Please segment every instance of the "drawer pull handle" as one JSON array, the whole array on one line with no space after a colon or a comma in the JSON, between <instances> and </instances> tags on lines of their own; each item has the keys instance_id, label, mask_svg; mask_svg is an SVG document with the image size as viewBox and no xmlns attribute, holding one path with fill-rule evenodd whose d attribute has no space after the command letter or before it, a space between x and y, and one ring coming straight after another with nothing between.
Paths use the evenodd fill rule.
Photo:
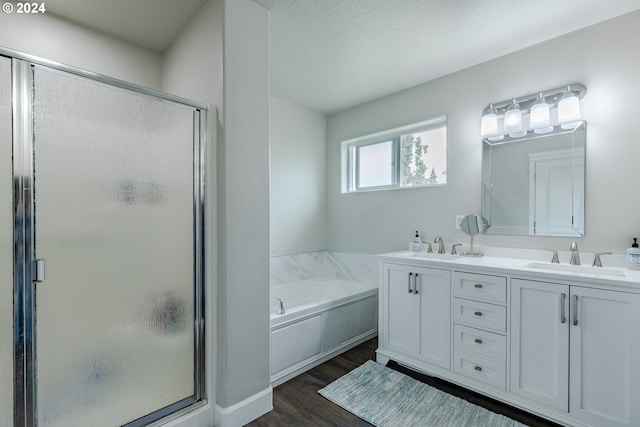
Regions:
<instances>
[{"instance_id":1,"label":"drawer pull handle","mask_svg":"<svg viewBox=\"0 0 640 427\"><path fill-rule=\"evenodd\" d=\"M475 314L473 315L478 316L482 316L482 312L478 311L477 311L473 313Z\"/></svg>"},{"instance_id":2,"label":"drawer pull handle","mask_svg":"<svg viewBox=\"0 0 640 427\"><path fill-rule=\"evenodd\" d=\"M483 340L478 338L477 338L473 341L478 344L482 344L483 342Z\"/></svg>"},{"instance_id":3,"label":"drawer pull handle","mask_svg":"<svg viewBox=\"0 0 640 427\"><path fill-rule=\"evenodd\" d=\"M479 372L481 372L482 371L482 367L480 366L475 366L474 369L475 370Z\"/></svg>"},{"instance_id":4,"label":"drawer pull handle","mask_svg":"<svg viewBox=\"0 0 640 427\"><path fill-rule=\"evenodd\" d=\"M473 286L477 289L482 289L483 287L483 285L478 283L477 283Z\"/></svg>"}]
</instances>

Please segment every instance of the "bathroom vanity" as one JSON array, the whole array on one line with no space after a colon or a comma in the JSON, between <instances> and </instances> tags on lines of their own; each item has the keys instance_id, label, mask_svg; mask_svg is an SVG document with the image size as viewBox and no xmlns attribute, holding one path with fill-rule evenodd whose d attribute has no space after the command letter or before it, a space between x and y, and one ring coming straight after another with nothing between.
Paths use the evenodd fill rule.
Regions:
<instances>
[{"instance_id":1,"label":"bathroom vanity","mask_svg":"<svg viewBox=\"0 0 640 427\"><path fill-rule=\"evenodd\" d=\"M376 361L384 364L392 360L421 372L441 378L562 424L573 426L640 426L640 279L640 272L621 269L554 264L523 259L486 256L477 258L419 252L400 252L381 255L379 263L379 345Z\"/></svg>"}]
</instances>

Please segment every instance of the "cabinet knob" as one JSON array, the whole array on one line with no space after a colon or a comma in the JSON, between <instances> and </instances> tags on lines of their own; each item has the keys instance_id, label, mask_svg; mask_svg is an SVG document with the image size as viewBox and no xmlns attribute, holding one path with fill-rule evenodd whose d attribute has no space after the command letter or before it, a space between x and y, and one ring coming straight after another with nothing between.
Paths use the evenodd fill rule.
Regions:
<instances>
[{"instance_id":1,"label":"cabinet knob","mask_svg":"<svg viewBox=\"0 0 640 427\"><path fill-rule=\"evenodd\" d=\"M477 289L482 289L483 287L483 285L478 283L477 283L473 286Z\"/></svg>"},{"instance_id":2,"label":"cabinet knob","mask_svg":"<svg viewBox=\"0 0 640 427\"><path fill-rule=\"evenodd\" d=\"M475 366L474 369L475 370L479 372L481 372L482 371L482 367L480 366Z\"/></svg>"},{"instance_id":3,"label":"cabinet knob","mask_svg":"<svg viewBox=\"0 0 640 427\"><path fill-rule=\"evenodd\" d=\"M478 316L482 316L482 312L478 311L477 311L473 313L475 314L473 315Z\"/></svg>"},{"instance_id":4,"label":"cabinet knob","mask_svg":"<svg viewBox=\"0 0 640 427\"><path fill-rule=\"evenodd\" d=\"M478 338L477 338L473 341L478 344L482 344L483 342L483 340Z\"/></svg>"}]
</instances>

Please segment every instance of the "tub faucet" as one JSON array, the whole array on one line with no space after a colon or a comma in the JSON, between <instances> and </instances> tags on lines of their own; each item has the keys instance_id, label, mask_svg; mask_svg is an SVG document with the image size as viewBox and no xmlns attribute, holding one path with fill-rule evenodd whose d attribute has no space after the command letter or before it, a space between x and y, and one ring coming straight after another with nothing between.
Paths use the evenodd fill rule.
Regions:
<instances>
[{"instance_id":1,"label":"tub faucet","mask_svg":"<svg viewBox=\"0 0 640 427\"><path fill-rule=\"evenodd\" d=\"M286 312L284 306L283 300L279 298L275 298L278 300L279 304L278 314L285 314Z\"/></svg>"},{"instance_id":2,"label":"tub faucet","mask_svg":"<svg viewBox=\"0 0 640 427\"><path fill-rule=\"evenodd\" d=\"M438 249L437 253L439 254L443 254L446 252L445 249L444 242L442 238L443 237L438 236L434 239L434 243L438 243Z\"/></svg>"},{"instance_id":3,"label":"tub faucet","mask_svg":"<svg viewBox=\"0 0 640 427\"><path fill-rule=\"evenodd\" d=\"M580 261L577 243L575 242L576 241L572 242L570 247L571 253L570 265L581 265Z\"/></svg>"}]
</instances>

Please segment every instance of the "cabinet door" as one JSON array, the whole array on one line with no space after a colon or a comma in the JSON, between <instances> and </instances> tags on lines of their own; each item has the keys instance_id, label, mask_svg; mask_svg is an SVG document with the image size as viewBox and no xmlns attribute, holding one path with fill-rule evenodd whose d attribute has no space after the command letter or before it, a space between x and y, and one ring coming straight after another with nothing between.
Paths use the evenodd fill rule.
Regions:
<instances>
[{"instance_id":1,"label":"cabinet door","mask_svg":"<svg viewBox=\"0 0 640 427\"><path fill-rule=\"evenodd\" d=\"M380 302L382 312L380 329L383 346L409 355L414 353L414 336L415 324L413 307L416 299L412 290L414 285L413 267L391 264L384 264L383 271L383 288Z\"/></svg>"},{"instance_id":2,"label":"cabinet door","mask_svg":"<svg viewBox=\"0 0 640 427\"><path fill-rule=\"evenodd\" d=\"M609 426L636 426L640 425L640 348L639 330L640 326L640 295L578 287L572 287L571 304L572 312L571 319L570 364L571 368L570 411L572 416L590 425Z\"/></svg>"},{"instance_id":3,"label":"cabinet door","mask_svg":"<svg viewBox=\"0 0 640 427\"><path fill-rule=\"evenodd\" d=\"M564 285L516 279L512 279L511 316L511 392L554 408L567 411L568 405L569 311L568 313L569 287Z\"/></svg>"},{"instance_id":4,"label":"cabinet door","mask_svg":"<svg viewBox=\"0 0 640 427\"><path fill-rule=\"evenodd\" d=\"M416 287L418 291L419 305L419 323L418 358L427 362L446 369L450 369L451 361L451 282L449 271L434 269L419 268L415 270L417 275L416 280Z\"/></svg>"}]
</instances>

